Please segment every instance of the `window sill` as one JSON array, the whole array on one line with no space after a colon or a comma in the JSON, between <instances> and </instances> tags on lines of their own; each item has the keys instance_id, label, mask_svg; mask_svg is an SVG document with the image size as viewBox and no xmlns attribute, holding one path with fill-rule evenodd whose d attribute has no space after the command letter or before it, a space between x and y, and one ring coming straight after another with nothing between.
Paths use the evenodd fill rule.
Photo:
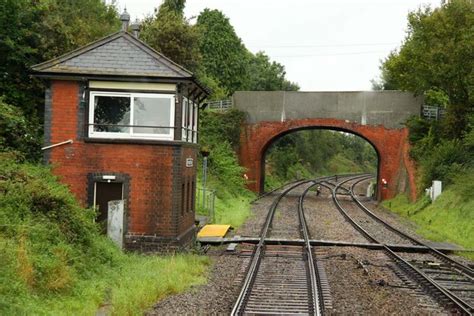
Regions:
<instances>
[{"instance_id":1,"label":"window sill","mask_svg":"<svg viewBox=\"0 0 474 316\"><path fill-rule=\"evenodd\" d=\"M180 146L193 147L198 148L199 144L182 141L174 140L159 140L147 139L125 138L105 138L87 137L83 139L85 143L93 143L116 144L122 144L145 145L152 145L175 146Z\"/></svg>"}]
</instances>

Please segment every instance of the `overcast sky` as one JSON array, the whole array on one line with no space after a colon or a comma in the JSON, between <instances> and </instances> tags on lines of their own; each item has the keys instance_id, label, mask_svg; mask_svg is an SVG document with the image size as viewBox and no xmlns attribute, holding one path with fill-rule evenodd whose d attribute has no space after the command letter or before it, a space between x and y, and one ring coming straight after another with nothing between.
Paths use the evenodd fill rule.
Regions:
<instances>
[{"instance_id":1,"label":"overcast sky","mask_svg":"<svg viewBox=\"0 0 474 316\"><path fill-rule=\"evenodd\" d=\"M274 60L285 66L288 79L299 84L302 91L340 91L371 90L370 80L378 76L380 60L386 57L391 50L399 46L405 36L407 13L424 5L439 6L440 0L298 0L187 0L185 13L187 17L196 16L205 8L221 10L229 18L237 33L251 52L264 51ZM133 20L153 13L154 8L160 5L162 0L117 0L118 6L121 11L125 5Z\"/></svg>"}]
</instances>

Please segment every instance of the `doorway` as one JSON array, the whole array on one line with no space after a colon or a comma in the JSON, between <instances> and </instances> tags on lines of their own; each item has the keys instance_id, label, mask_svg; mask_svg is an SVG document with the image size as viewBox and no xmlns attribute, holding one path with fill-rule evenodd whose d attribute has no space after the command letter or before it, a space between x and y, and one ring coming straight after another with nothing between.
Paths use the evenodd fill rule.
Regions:
<instances>
[{"instance_id":1,"label":"doorway","mask_svg":"<svg viewBox=\"0 0 474 316\"><path fill-rule=\"evenodd\" d=\"M102 233L107 234L108 210L108 202L115 200L124 200L123 183L111 182L94 182L94 195L93 206L98 212L97 216L96 221L100 226Z\"/></svg>"}]
</instances>

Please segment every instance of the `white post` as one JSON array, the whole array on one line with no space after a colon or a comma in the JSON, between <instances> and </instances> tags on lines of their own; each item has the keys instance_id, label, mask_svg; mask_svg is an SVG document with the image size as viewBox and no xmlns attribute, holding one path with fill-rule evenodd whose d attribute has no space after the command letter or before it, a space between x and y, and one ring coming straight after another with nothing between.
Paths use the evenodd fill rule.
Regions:
<instances>
[{"instance_id":1,"label":"white post","mask_svg":"<svg viewBox=\"0 0 474 316\"><path fill-rule=\"evenodd\" d=\"M442 182L438 180L434 180L432 183L432 188L431 192L432 196L431 197L432 201L435 201L438 196L441 195L442 191Z\"/></svg>"},{"instance_id":2,"label":"white post","mask_svg":"<svg viewBox=\"0 0 474 316\"><path fill-rule=\"evenodd\" d=\"M122 249L123 245L123 231L124 209L124 200L116 200L114 201L109 201L108 204L107 232L108 237L112 239L116 243L118 247Z\"/></svg>"}]
</instances>

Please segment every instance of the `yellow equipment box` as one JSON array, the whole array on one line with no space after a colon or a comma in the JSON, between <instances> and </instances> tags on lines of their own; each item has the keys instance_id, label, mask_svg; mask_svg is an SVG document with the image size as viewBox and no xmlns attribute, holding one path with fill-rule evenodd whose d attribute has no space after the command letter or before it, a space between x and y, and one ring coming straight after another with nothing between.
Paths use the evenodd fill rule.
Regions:
<instances>
[{"instance_id":1,"label":"yellow equipment box","mask_svg":"<svg viewBox=\"0 0 474 316\"><path fill-rule=\"evenodd\" d=\"M198 238L201 237L224 237L229 229L230 229L230 225L205 225L199 232L197 236Z\"/></svg>"}]
</instances>

